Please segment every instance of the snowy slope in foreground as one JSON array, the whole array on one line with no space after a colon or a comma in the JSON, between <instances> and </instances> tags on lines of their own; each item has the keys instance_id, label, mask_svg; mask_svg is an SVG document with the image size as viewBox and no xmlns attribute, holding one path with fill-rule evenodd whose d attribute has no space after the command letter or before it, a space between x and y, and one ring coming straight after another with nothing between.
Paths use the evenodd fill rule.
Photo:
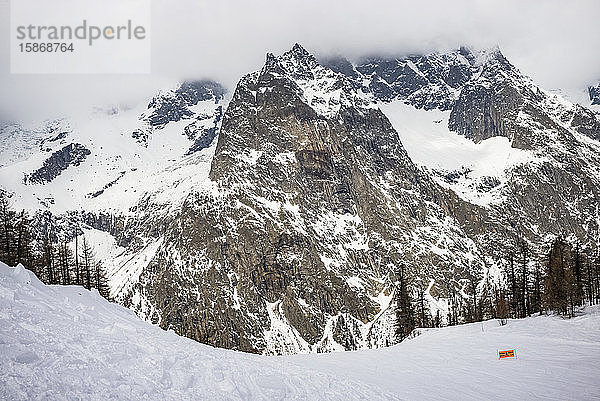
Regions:
<instances>
[{"instance_id":1,"label":"snowy slope in foreground","mask_svg":"<svg viewBox=\"0 0 600 401\"><path fill-rule=\"evenodd\" d=\"M508 326L500 327L493 321L477 324L428 331L417 338L386 349L316 355L299 355L287 357L265 357L212 348L175 335L136 319L132 312L78 287L45 286L24 268L10 268L0 262L0 399L306 399L533 399L592 399L600 397L596 370L600 359L600 310L596 308L587 315L568 321L552 317L541 317L509 322ZM519 359L498 361L496 349L516 346Z\"/></svg>"},{"instance_id":2,"label":"snowy slope in foreground","mask_svg":"<svg viewBox=\"0 0 600 401\"><path fill-rule=\"evenodd\" d=\"M111 399L137 400L142 399L170 400L307 399L382 399L394 397L370 386L335 375L327 375L298 366L288 359L267 357L213 348L176 335L139 320L132 311L115 304L108 303L97 294L74 286L45 286L30 272L21 267L11 268L0 262L0 400L65 399L104 400Z\"/></svg>"}]
</instances>

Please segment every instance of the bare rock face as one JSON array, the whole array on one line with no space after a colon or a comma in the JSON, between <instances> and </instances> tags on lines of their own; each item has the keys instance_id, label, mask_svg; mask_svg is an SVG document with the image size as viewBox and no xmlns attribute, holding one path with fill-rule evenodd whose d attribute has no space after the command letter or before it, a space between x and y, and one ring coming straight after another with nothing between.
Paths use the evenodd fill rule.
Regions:
<instances>
[{"instance_id":1,"label":"bare rock face","mask_svg":"<svg viewBox=\"0 0 600 401\"><path fill-rule=\"evenodd\" d=\"M184 118L192 116L193 112L188 108L201 101L210 100L219 101L223 97L225 90L222 86L213 81L204 80L191 82L187 81L182 83L179 87L172 92L157 96L149 103L148 108L152 110L148 117L148 121L151 126L157 128L161 128L170 122L178 121Z\"/></svg>"},{"instance_id":2,"label":"bare rock face","mask_svg":"<svg viewBox=\"0 0 600 401\"><path fill-rule=\"evenodd\" d=\"M524 102L524 98L517 87L515 87L513 78L517 75L517 71L504 57L499 51L493 51L485 55L485 60L480 61L481 65L480 70L476 78L471 80L464 85L457 100L452 109L449 124L450 129L461 134L477 143L489 138L497 136L503 136L513 140L514 134L512 124L516 119L520 108Z\"/></svg>"},{"instance_id":3,"label":"bare rock face","mask_svg":"<svg viewBox=\"0 0 600 401\"><path fill-rule=\"evenodd\" d=\"M51 154L49 158L44 161L42 167L25 176L23 181L27 184L43 184L52 181L70 166L79 166L91 152L89 149L78 143L72 143Z\"/></svg>"},{"instance_id":4,"label":"bare rock face","mask_svg":"<svg viewBox=\"0 0 600 401\"><path fill-rule=\"evenodd\" d=\"M578 132L590 138L595 140L600 141L600 120L597 114L590 110L579 105L576 105L574 109L570 114L572 114L571 119L571 126Z\"/></svg>"},{"instance_id":5,"label":"bare rock face","mask_svg":"<svg viewBox=\"0 0 600 401\"><path fill-rule=\"evenodd\" d=\"M427 288L429 276L441 282L459 282L460 278L480 275L483 261L472 255L479 253L449 210L456 209L460 215L476 215L474 207L462 205L460 200L431 181L426 174L412 163L386 116L376 107L370 94L358 89L347 77L321 65L299 45L280 57L269 55L262 70L242 77L225 112L210 173L211 186L189 196L177 217L162 223L166 235L154 258L129 295L130 306L166 327L207 344L246 351L278 354L306 351L349 350L374 346L377 342L392 344L396 339L388 323L377 324L377 334L370 329L390 306L396 267L409 264L417 282ZM438 254L417 251L441 236L447 239L439 246L449 251ZM461 266L458 271L447 271L448 264Z\"/></svg>"},{"instance_id":6,"label":"bare rock face","mask_svg":"<svg viewBox=\"0 0 600 401\"><path fill-rule=\"evenodd\" d=\"M222 106L218 106L212 115L202 115L196 118L196 120L188 125L184 128L185 135L190 139L194 140L194 142L185 155L189 155L207 148L211 145L218 135L218 132L223 114L223 110Z\"/></svg>"},{"instance_id":7,"label":"bare rock face","mask_svg":"<svg viewBox=\"0 0 600 401\"><path fill-rule=\"evenodd\" d=\"M368 59L357 64L355 70L361 74L361 80L367 79L368 87L378 100L386 102L399 99L404 101L418 108L449 110L455 101L457 90L471 78L476 70L473 66L475 56L468 48L462 48L457 51L445 54L418 55L392 59ZM348 68L344 70L336 70L336 64L331 65L334 70L347 74Z\"/></svg>"}]
</instances>

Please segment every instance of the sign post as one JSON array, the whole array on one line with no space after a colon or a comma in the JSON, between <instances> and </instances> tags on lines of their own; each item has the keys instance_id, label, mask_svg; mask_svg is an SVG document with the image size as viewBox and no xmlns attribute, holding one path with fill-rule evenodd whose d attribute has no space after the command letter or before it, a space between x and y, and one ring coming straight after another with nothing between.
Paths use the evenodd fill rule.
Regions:
<instances>
[{"instance_id":1,"label":"sign post","mask_svg":"<svg viewBox=\"0 0 600 401\"><path fill-rule=\"evenodd\" d=\"M511 358L516 358L516 350L514 349L509 349L511 350L506 350L498 351L498 359Z\"/></svg>"}]
</instances>

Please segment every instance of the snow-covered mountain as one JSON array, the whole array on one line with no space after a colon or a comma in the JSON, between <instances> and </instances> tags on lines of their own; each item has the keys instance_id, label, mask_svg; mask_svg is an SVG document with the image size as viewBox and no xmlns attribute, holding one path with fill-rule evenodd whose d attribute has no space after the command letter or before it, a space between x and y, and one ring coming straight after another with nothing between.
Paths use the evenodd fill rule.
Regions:
<instances>
[{"instance_id":1,"label":"snow-covered mountain","mask_svg":"<svg viewBox=\"0 0 600 401\"><path fill-rule=\"evenodd\" d=\"M594 111L542 90L515 68L498 49L476 51L464 48L449 53L350 62L342 58L320 61L298 45L279 57L268 53L263 69L243 76L231 95L212 81L186 82L159 94L146 105L127 110L98 111L92 118L57 120L39 126L5 125L0 131L0 185L13 196L15 206L52 213L67 238L73 224L81 224L109 271L112 295L143 318L207 344L239 350L273 354L350 350L394 344L397 272L404 268L416 293L423 294L431 315L443 323L458 300L489 292L502 278L503 259L517 241L526 240L534 254L542 252L546 239L563 234L590 248L599 246L600 120Z\"/></svg>"},{"instance_id":2,"label":"snow-covered mountain","mask_svg":"<svg viewBox=\"0 0 600 401\"><path fill-rule=\"evenodd\" d=\"M205 399L251 400L298 399L361 400L431 399L494 400L539 398L590 400L600 398L600 389L597 385L597 362L600 357L600 310L590 307L584 315L568 320L552 316L541 316L520 320L510 320L506 326L500 326L495 320L447 328L422 330L417 337L387 349L317 355L297 355L285 357L269 357L213 348L162 330L138 319L130 310L108 302L97 293L73 286L44 286L33 274L22 267L11 268L0 262L0 398L14 400L44 399L49 400L76 399L104 400L109 399L192 400ZM516 349L517 359L497 360L497 349Z\"/></svg>"},{"instance_id":3,"label":"snow-covered mountain","mask_svg":"<svg viewBox=\"0 0 600 401\"><path fill-rule=\"evenodd\" d=\"M483 234L490 237L489 222L496 221L519 232L535 243L549 233L568 235L573 234L581 243L597 245L598 231L598 143L600 132L600 120L597 113L580 105L572 104L561 97L543 90L522 74L496 49L475 52L466 48L447 54L435 54L381 62L368 61L353 67L355 82L369 87L400 88L410 87L409 91L380 91L379 99L387 104L381 106L395 126L412 159L429 170L438 184L453 191L465 201L483 206L488 216L483 218ZM440 93L448 94L446 103L440 101ZM409 83L397 84L398 79Z\"/></svg>"},{"instance_id":4,"label":"snow-covered mountain","mask_svg":"<svg viewBox=\"0 0 600 401\"><path fill-rule=\"evenodd\" d=\"M222 102L226 90L210 80L191 83L186 82L156 95L149 104L130 109L96 110L93 115L45 122L37 126L31 127L15 124L6 124L1 128L0 181L4 189L14 193L17 205L32 210L45 209L57 214L73 211L111 211L128 214L134 206L143 201L163 206L176 207L177 201L208 174L212 153L210 146L215 140L223 112ZM190 173L190 165L195 166L194 173Z\"/></svg>"}]
</instances>

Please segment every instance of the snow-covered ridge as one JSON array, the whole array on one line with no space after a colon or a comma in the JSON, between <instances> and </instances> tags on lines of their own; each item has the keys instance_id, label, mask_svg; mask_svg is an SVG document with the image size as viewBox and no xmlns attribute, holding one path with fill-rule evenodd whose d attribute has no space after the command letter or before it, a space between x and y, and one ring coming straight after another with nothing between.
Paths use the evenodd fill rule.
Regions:
<instances>
[{"instance_id":1,"label":"snow-covered ridge","mask_svg":"<svg viewBox=\"0 0 600 401\"><path fill-rule=\"evenodd\" d=\"M22 266L11 268L0 262L0 398L14 400L47 399L129 400L133 399L170 400L224 399L233 400L299 400L312 399L335 400L394 400L405 399L498 400L531 398L592 400L600 397L596 367L600 357L600 310L596 307L588 309L587 314L570 320L545 316L509 321L507 327L491 321L441 329L421 330L421 335L390 348L322 355L300 355L288 357L267 357L213 348L176 335L139 320L131 311L106 301L97 294L75 286L46 286ZM517 360L497 360L497 349L513 349L517 350Z\"/></svg>"},{"instance_id":2,"label":"snow-covered ridge","mask_svg":"<svg viewBox=\"0 0 600 401\"><path fill-rule=\"evenodd\" d=\"M506 60L498 48L484 49L477 49L465 47L445 53L433 53L395 58L369 58L357 61L356 66L342 58L325 59L322 63L337 72L343 73L353 80L357 86L368 87L378 100L386 102L397 100L402 100L416 108L449 110L457 99L463 85L472 79L478 77L486 70L490 70L496 65L506 63Z\"/></svg>"}]
</instances>

